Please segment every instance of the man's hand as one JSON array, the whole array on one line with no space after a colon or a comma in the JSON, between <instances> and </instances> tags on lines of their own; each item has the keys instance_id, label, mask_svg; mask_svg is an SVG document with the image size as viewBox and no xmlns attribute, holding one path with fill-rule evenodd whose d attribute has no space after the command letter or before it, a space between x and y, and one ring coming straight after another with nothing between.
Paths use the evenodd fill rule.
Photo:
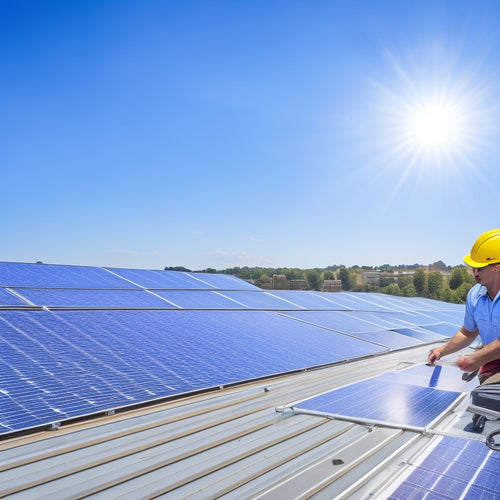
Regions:
<instances>
[{"instance_id":1,"label":"man's hand","mask_svg":"<svg viewBox=\"0 0 500 500\"><path fill-rule=\"evenodd\" d=\"M441 357L442 353L442 348L436 348L431 350L428 356L427 361L428 364L431 365L435 364Z\"/></svg>"},{"instance_id":2,"label":"man's hand","mask_svg":"<svg viewBox=\"0 0 500 500\"><path fill-rule=\"evenodd\" d=\"M472 372L479 368L481 365L480 361L479 364L476 360L475 362L473 355L464 355L460 356L457 362L458 367L463 371L468 372Z\"/></svg>"}]
</instances>

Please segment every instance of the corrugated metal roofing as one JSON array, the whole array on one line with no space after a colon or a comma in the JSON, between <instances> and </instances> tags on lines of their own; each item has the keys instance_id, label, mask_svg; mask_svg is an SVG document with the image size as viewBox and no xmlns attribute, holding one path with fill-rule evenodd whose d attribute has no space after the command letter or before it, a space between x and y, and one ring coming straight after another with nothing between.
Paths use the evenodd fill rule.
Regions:
<instances>
[{"instance_id":1,"label":"corrugated metal roofing","mask_svg":"<svg viewBox=\"0 0 500 500\"><path fill-rule=\"evenodd\" d=\"M427 434L302 415L276 413L277 407L359 380L422 361L429 347L417 347L409 351L386 354L379 357L225 389L213 393L194 396L121 415L109 416L86 422L69 424L56 431L44 431L31 436L13 438L0 443L0 496L25 499L126 498L270 498L372 498L383 491L410 467L414 456L440 433L462 436L477 440L479 436L462 431L471 416L463 413L468 400L463 400L458 407L450 409L439 424Z\"/></svg>"}]
</instances>

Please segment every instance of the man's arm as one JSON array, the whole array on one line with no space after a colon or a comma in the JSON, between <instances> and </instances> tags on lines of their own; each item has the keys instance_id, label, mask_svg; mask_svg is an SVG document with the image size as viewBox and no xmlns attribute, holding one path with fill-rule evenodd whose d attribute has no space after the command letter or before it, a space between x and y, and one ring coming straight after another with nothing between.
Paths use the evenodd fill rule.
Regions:
<instances>
[{"instance_id":1,"label":"man's arm","mask_svg":"<svg viewBox=\"0 0 500 500\"><path fill-rule=\"evenodd\" d=\"M475 370L487 363L494 360L500 359L500 339L498 339L478 350L472 354L460 356L458 363L459 368L465 371L470 372Z\"/></svg>"},{"instance_id":2,"label":"man's arm","mask_svg":"<svg viewBox=\"0 0 500 500\"><path fill-rule=\"evenodd\" d=\"M471 344L478 334L478 330L474 331L470 331L463 326L457 332L445 345L431 350L426 361L430 364L433 364L438 361L441 357L454 353L466 347ZM499 347L500 349L500 342Z\"/></svg>"}]
</instances>

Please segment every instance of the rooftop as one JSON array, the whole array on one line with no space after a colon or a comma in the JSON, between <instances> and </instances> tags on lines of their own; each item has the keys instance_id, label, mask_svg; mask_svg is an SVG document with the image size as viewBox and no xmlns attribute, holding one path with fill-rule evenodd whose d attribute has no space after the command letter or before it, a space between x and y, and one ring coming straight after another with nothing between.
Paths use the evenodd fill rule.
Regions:
<instances>
[{"instance_id":1,"label":"rooftop","mask_svg":"<svg viewBox=\"0 0 500 500\"><path fill-rule=\"evenodd\" d=\"M429 349L443 342L461 322L464 307L432 301L367 294L338 293L328 304L331 294L296 291L269 293L249 288L238 290L238 280L231 281L231 291L222 277L173 275L180 288L162 288L168 272L114 271L105 288L95 287L90 277L102 274L97 268L84 269L85 284L67 281L69 269L44 265L38 274L34 265L0 263L0 291L20 300L0 307L0 334L13 345L21 338L38 338L32 324L48 326L48 322L26 323L26 315L42 313L56 323L63 321L70 333L76 324L69 314L91 320L80 336L71 337L75 348L90 349L96 358L101 354L91 348L97 341L101 348L106 324L101 323L99 332L92 330L98 320L114 321L119 332L125 327L116 319L132 310L140 315L153 312L171 318L173 311L202 319L203 332L211 339L215 324L222 331L231 324L245 332L245 323L252 321L254 335L245 334L250 359L223 359L223 350L242 337L229 337L213 351L213 357L205 356L184 369L183 376L193 378L201 371L210 371L213 361L227 377L229 364L251 365L251 377L214 384L215 378L192 390L164 392L140 401L138 391L122 392L135 399L134 404L96 407L94 413L67 405L65 418L32 421L11 419L2 406L0 420L4 427L0 448L0 497L48 499L101 498L316 498L409 498L407 487L426 492L413 478L437 451L474 448L474 455L483 461L474 470L486 469L498 454L484 445L487 434L500 427L496 420L488 420L482 434L464 430L471 421L469 392L478 382L464 382L453 357L445 358L439 367L424 366ZM354 417L346 406L335 406L336 412L302 411L312 397L343 388L350 395L367 380L375 380L395 389L393 394L364 394ZM491 498L499 498L498 483L476 473L470 476L425 470L441 478L426 488L436 494L461 487L461 493L483 491ZM307 334L320 350L318 331L328 339L330 362L297 365L293 353L307 348L296 338ZM283 344L269 341L273 333L260 318L270 319L273 328L288 326ZM23 357L8 359L3 349L0 361L21 373L27 370ZM131 291L162 299L162 305L131 302ZM413 389L437 402L442 394L450 399L439 406L413 399ZM385 413L384 420L365 416L365 409L381 404ZM23 375L17 381L3 378L0 389L13 395ZM43 397L43 386L33 377L32 391L27 401ZM422 409L433 415L422 425L412 425L413 418ZM198 327L196 323L175 333L186 341ZM359 341L370 347L352 356L345 356L347 346L359 348ZM276 371L279 356L289 359L288 370ZM130 375L130 360L122 353L125 373ZM33 356L32 345L24 342L24 356ZM8 271L17 268L23 278L19 282ZM61 382L73 378L54 369ZM152 388L150 379L142 379L140 388ZM143 351L149 363L157 360L150 351ZM6 337L13 331L5 325L16 327L19 337ZM115 280L117 274L129 280L126 286ZM149 280L148 287L138 285L138 277ZM307 330L294 330L295 323L306 324ZM34 415L37 409L24 403L29 415ZM185 288L185 281L196 284L196 290ZM280 349L275 358L264 350ZM265 361L263 370L256 370L260 358ZM222 297L217 306L211 294ZM203 351L190 344L197 356ZM259 338L259 331L266 331L266 339Z\"/></svg>"}]
</instances>

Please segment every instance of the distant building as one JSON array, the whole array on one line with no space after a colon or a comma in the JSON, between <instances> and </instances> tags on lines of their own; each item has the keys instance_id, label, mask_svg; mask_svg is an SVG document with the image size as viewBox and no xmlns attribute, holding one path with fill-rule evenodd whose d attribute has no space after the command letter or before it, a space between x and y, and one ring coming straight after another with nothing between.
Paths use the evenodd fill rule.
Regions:
<instances>
[{"instance_id":1,"label":"distant building","mask_svg":"<svg viewBox=\"0 0 500 500\"><path fill-rule=\"evenodd\" d=\"M291 290L304 290L308 287L307 286L306 280L300 279L293 279L289 281L289 286Z\"/></svg>"},{"instance_id":2,"label":"distant building","mask_svg":"<svg viewBox=\"0 0 500 500\"><path fill-rule=\"evenodd\" d=\"M378 286L380 285L380 281L381 271L368 271L362 273L362 284L367 285L373 285Z\"/></svg>"},{"instance_id":3,"label":"distant building","mask_svg":"<svg viewBox=\"0 0 500 500\"><path fill-rule=\"evenodd\" d=\"M325 292L341 292L342 290L342 284L341 280L324 280L323 285L322 291Z\"/></svg>"},{"instance_id":4,"label":"distant building","mask_svg":"<svg viewBox=\"0 0 500 500\"><path fill-rule=\"evenodd\" d=\"M272 280L272 288L278 290L286 290L290 288L289 282L288 281L285 275L281 274L274 274Z\"/></svg>"}]
</instances>

